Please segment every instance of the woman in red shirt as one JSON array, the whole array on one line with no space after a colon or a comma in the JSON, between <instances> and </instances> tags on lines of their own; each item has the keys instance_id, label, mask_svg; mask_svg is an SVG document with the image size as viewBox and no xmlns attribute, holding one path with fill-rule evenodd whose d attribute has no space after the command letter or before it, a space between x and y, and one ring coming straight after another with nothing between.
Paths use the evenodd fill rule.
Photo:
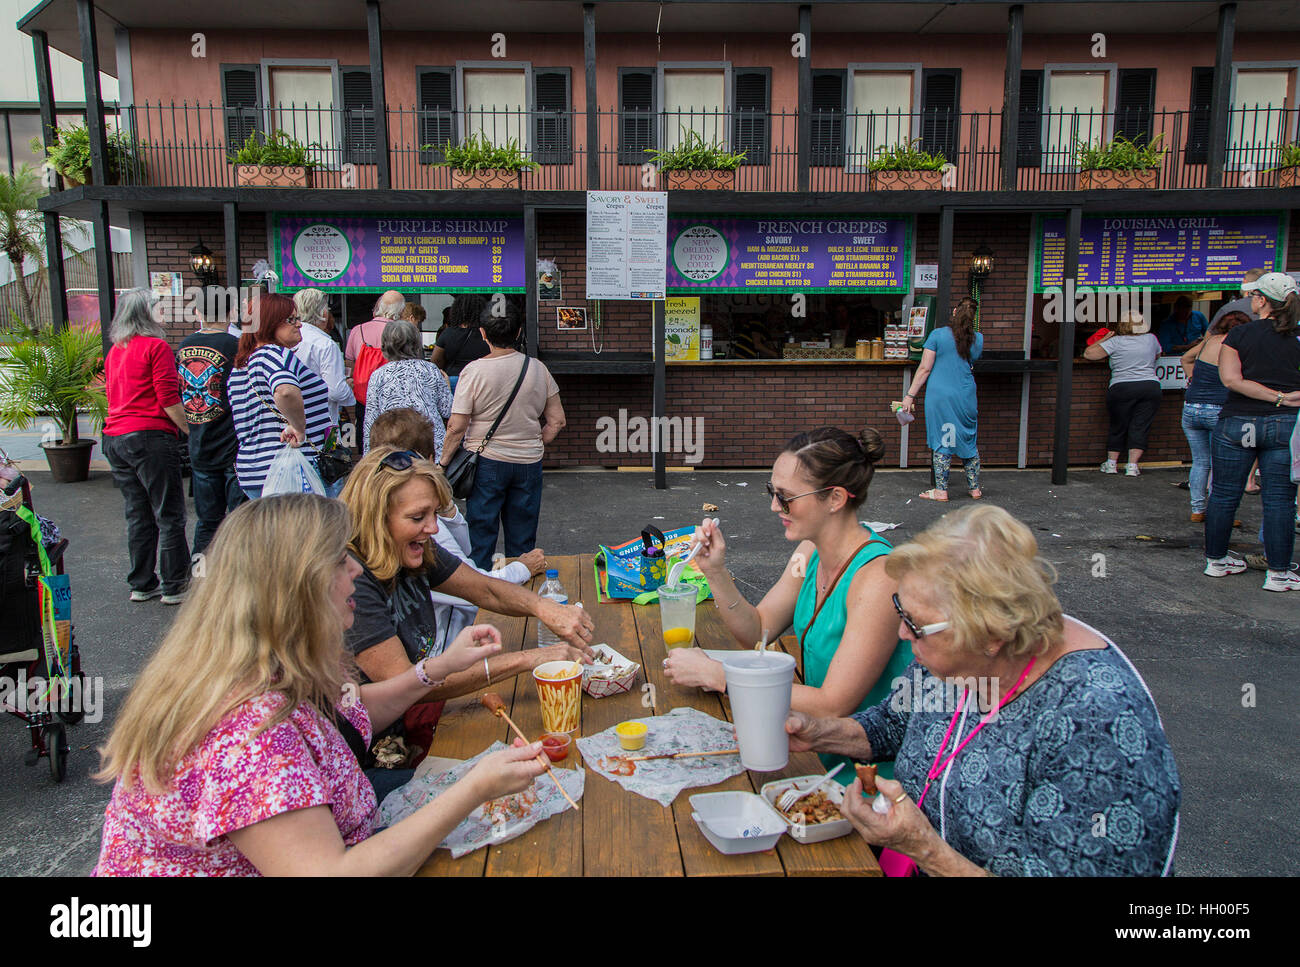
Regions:
<instances>
[{"instance_id":1,"label":"woman in red shirt","mask_svg":"<svg viewBox=\"0 0 1300 967\"><path fill-rule=\"evenodd\" d=\"M153 312L155 298L149 290L135 289L121 295L109 334L113 343L105 363L109 413L103 429L102 449L125 501L127 536L131 567L128 577L131 601L140 602L161 596L164 604L175 605L184 600L189 568L179 435L188 433L174 355ZM154 570L161 556L161 581Z\"/></svg>"}]
</instances>

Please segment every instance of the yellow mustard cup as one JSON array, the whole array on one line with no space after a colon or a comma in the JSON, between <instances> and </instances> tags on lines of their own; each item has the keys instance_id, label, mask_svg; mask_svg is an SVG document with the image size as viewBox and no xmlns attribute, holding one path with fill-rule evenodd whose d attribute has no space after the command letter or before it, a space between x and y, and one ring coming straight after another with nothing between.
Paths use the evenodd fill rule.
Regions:
<instances>
[{"instance_id":1,"label":"yellow mustard cup","mask_svg":"<svg viewBox=\"0 0 1300 967\"><path fill-rule=\"evenodd\" d=\"M623 749L627 751L634 751L641 750L645 744L648 727L644 722L627 721L618 725L615 730Z\"/></svg>"}]
</instances>

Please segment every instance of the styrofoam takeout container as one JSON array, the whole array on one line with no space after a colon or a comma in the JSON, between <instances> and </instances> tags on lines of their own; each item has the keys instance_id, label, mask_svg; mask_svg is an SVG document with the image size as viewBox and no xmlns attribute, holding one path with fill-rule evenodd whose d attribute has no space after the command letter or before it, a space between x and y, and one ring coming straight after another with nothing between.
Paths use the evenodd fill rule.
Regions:
<instances>
[{"instance_id":1,"label":"styrofoam takeout container","mask_svg":"<svg viewBox=\"0 0 1300 967\"><path fill-rule=\"evenodd\" d=\"M688 798L692 809L692 817L708 841L723 854L732 855L763 851L771 848L786 831L788 824L766 799L751 793L729 791L694 795Z\"/></svg>"},{"instance_id":2,"label":"styrofoam takeout container","mask_svg":"<svg viewBox=\"0 0 1300 967\"><path fill-rule=\"evenodd\" d=\"M640 667L639 663L634 662L615 651L606 644L592 645L593 651L611 658L614 664L629 667L615 679L595 677L593 672L610 666L595 664L583 666L582 687L587 694L595 698L601 698L616 694L626 693L630 691Z\"/></svg>"},{"instance_id":3,"label":"styrofoam takeout container","mask_svg":"<svg viewBox=\"0 0 1300 967\"><path fill-rule=\"evenodd\" d=\"M838 838L852 832L852 826L848 818L822 823L810 824L798 823L777 812L786 823L791 837L804 845ZM824 774L781 779L764 784L759 793L776 810L776 802L785 791L796 785L800 788L808 788L811 782L823 778ZM842 806L845 787L832 780L821 791L838 806Z\"/></svg>"}]
</instances>

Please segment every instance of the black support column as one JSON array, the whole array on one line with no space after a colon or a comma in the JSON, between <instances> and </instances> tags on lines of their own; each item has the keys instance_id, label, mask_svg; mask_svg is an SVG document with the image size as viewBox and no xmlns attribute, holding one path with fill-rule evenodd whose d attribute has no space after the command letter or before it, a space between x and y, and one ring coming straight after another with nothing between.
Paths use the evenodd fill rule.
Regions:
<instances>
[{"instance_id":1,"label":"black support column","mask_svg":"<svg viewBox=\"0 0 1300 967\"><path fill-rule=\"evenodd\" d=\"M526 346L528 355L537 357L539 344L539 325L538 282L536 269L537 253L537 239L536 208L530 205L524 207L524 222L526 301Z\"/></svg>"},{"instance_id":2,"label":"black support column","mask_svg":"<svg viewBox=\"0 0 1300 967\"><path fill-rule=\"evenodd\" d=\"M932 325L937 328L948 324L951 308L951 290L953 271L953 250L954 208L945 206L940 212L938 287L935 305L936 316Z\"/></svg>"},{"instance_id":3,"label":"black support column","mask_svg":"<svg viewBox=\"0 0 1300 967\"><path fill-rule=\"evenodd\" d=\"M67 299L60 217L56 211L43 213L49 297L53 329L65 329L67 321ZM48 38L44 31L33 31L33 48L42 125L42 142L47 149L53 143L57 126L50 64ZM61 180L54 168L46 161L42 168L42 181L54 193L61 188Z\"/></svg>"},{"instance_id":4,"label":"black support column","mask_svg":"<svg viewBox=\"0 0 1300 967\"><path fill-rule=\"evenodd\" d=\"M234 202L223 202L224 245L226 272L226 284L228 288L237 291L241 282L241 267L238 222L238 205Z\"/></svg>"},{"instance_id":5,"label":"black support column","mask_svg":"<svg viewBox=\"0 0 1300 967\"><path fill-rule=\"evenodd\" d=\"M1075 332L1075 322L1073 308L1075 287L1077 283L1082 213L1081 207L1068 209L1066 223L1066 238L1062 282L1066 305L1062 320L1058 348L1058 359L1052 477L1053 484L1062 485L1067 483Z\"/></svg>"},{"instance_id":6,"label":"black support column","mask_svg":"<svg viewBox=\"0 0 1300 967\"><path fill-rule=\"evenodd\" d=\"M1222 187L1226 161L1231 89L1232 55L1235 31L1236 3L1222 3L1219 10L1210 122L1208 131L1207 186L1213 188Z\"/></svg>"},{"instance_id":7,"label":"black support column","mask_svg":"<svg viewBox=\"0 0 1300 967\"><path fill-rule=\"evenodd\" d=\"M100 92L97 42L94 19L94 7L91 0L76 0L83 69L83 80L92 167L92 181L101 187L107 183L107 148L102 98ZM100 201L95 204L91 217L95 247L100 324L103 347L106 356L110 347L109 330L115 307L115 288L111 247L111 236L108 203Z\"/></svg>"},{"instance_id":8,"label":"black support column","mask_svg":"<svg viewBox=\"0 0 1300 967\"><path fill-rule=\"evenodd\" d=\"M583 6L583 37L586 119L587 168L586 173L587 190L599 189L601 180L600 163L600 106L598 101L596 61L595 4L586 2ZM617 120L611 120L617 126Z\"/></svg>"},{"instance_id":9,"label":"black support column","mask_svg":"<svg viewBox=\"0 0 1300 967\"><path fill-rule=\"evenodd\" d=\"M797 142L797 190L806 193L810 188L811 149L812 131L812 109L811 105L812 93L811 44L812 19L811 5L800 5L798 12L798 30L804 41L804 56L798 62L797 88L798 97Z\"/></svg>"},{"instance_id":10,"label":"black support column","mask_svg":"<svg viewBox=\"0 0 1300 967\"><path fill-rule=\"evenodd\" d=\"M377 169L377 187L382 190L391 188L391 148L389 139L380 22L380 5L378 0L367 0L367 25L370 69L374 113Z\"/></svg>"},{"instance_id":11,"label":"black support column","mask_svg":"<svg viewBox=\"0 0 1300 967\"><path fill-rule=\"evenodd\" d=\"M1023 6L1018 4L1009 8L1006 46L1001 146L1002 174L1002 190L1015 190L1018 171L1018 140L1020 105L1020 83L1022 64L1023 26Z\"/></svg>"},{"instance_id":12,"label":"black support column","mask_svg":"<svg viewBox=\"0 0 1300 967\"><path fill-rule=\"evenodd\" d=\"M666 490L666 457L662 444L668 441L662 439L666 434L664 419L666 412L666 378L665 345L666 324L664 300L654 300L653 311L654 368L652 411L652 462L655 489Z\"/></svg>"}]
</instances>

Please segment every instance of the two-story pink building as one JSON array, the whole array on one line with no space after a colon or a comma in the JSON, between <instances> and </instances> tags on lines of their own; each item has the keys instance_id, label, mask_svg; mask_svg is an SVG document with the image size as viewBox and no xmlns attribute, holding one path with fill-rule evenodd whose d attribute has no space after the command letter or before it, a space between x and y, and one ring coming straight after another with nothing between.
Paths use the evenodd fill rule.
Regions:
<instances>
[{"instance_id":1,"label":"two-story pink building","mask_svg":"<svg viewBox=\"0 0 1300 967\"><path fill-rule=\"evenodd\" d=\"M136 239L135 277L115 286L150 285L151 273L177 273L196 286L190 250L211 244L217 277L237 286L266 258L286 291L310 282L336 296L344 323L364 321L376 293L396 287L413 299L465 291L517 293L527 304L528 344L557 376L570 422L547 456L553 466L765 466L792 431L823 424L879 426L898 465L926 465L925 435L898 427L887 406L905 393L913 363L890 350L911 321L943 319L960 296L978 294L986 351L976 368L983 463L1014 466L1090 464L1101 458L1106 368L1075 359L1100 320L1077 300L1061 311L1072 284L1121 288L1160 323L1183 292L1207 315L1234 295L1245 268L1299 269L1295 145L1300 6L1252 0L1217 2L725 2L320 0L306 6L231 1L206 9L146 0L46 0L19 23L35 39L38 67L52 46L118 78L121 100L96 115L97 90L87 91L95 168L89 184L52 192L42 209L130 227ZM652 299L587 299L587 190L666 190L649 158L693 138L745 156L721 189L668 191L667 303ZM510 188L454 189L440 149L478 136L514 144L538 165ZM239 183L230 157L247 140L281 130L309 148L311 187L252 187ZM598 422L628 417L705 418L706 440L694 454L668 433L666 455L602 446ZM868 171L873 158L900 145L943 157L937 186L886 191ZM1117 187L1113 171L1090 172L1089 152L1120 140L1155 148L1144 188ZM1184 461L1179 389L1167 389L1147 460ZM664 362L665 326L712 330L714 359ZM559 269L559 293L538 290L539 259ZM301 233L313 226L323 261L307 266ZM101 314L111 310L113 286L101 258ZM131 147L123 160L100 139L110 130Z\"/></svg>"}]
</instances>

